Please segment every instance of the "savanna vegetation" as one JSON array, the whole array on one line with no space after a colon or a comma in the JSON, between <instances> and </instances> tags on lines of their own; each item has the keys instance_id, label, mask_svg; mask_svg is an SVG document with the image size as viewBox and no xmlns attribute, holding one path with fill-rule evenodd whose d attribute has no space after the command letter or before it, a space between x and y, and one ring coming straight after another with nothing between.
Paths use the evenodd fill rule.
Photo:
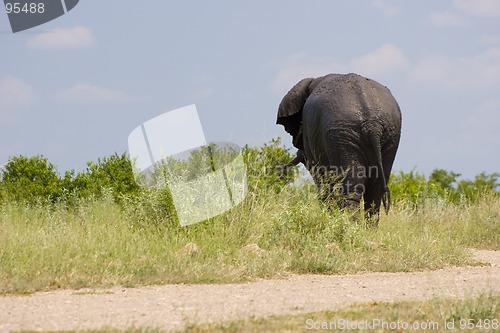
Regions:
<instances>
[{"instance_id":1,"label":"savanna vegetation","mask_svg":"<svg viewBox=\"0 0 500 333\"><path fill-rule=\"evenodd\" d=\"M288 162L292 156L277 139L260 147L245 147L242 152L247 167L248 195L237 207L221 215L187 227L179 226L168 187L139 187L134 178L132 163L126 154L116 154L89 163L83 172L70 171L60 176L55 166L42 156L27 157L23 156L12 157L0 172L0 293L26 293L54 288L73 288L118 285L131 286L168 283L206 283L239 282L261 277L276 277L291 273L349 273L367 271L410 271L439 268L450 265L475 265L466 249L472 248L500 250L500 213L499 174L481 174L472 180L459 180L459 174L444 170L436 170L428 177L414 170L393 175L390 181L393 203L390 214L381 214L379 228L367 230L361 217L355 224L349 212L326 206L317 200L314 186L307 182L293 183L297 168L285 175L276 172L276 166Z\"/></svg>"}]
</instances>

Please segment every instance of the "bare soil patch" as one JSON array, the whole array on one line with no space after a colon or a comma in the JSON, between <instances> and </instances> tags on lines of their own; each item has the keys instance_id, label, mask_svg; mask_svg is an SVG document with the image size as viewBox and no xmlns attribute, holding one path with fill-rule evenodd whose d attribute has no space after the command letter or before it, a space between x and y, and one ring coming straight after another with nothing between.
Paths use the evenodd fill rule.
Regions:
<instances>
[{"instance_id":1,"label":"bare soil patch","mask_svg":"<svg viewBox=\"0 0 500 333\"><path fill-rule=\"evenodd\" d=\"M202 322L214 322L252 317L304 313L315 311L340 309L354 303L381 302L391 302L409 300L423 300L435 297L461 298L483 293L500 294L500 251L473 251L474 257L488 265L476 267L452 267L440 270L408 273L372 273L349 275L292 275L280 280L263 280L242 284L204 285L170 285L135 288L114 288L98 290L60 290L36 293L29 296L0 296L0 333L16 330L74 330L110 327L123 329L133 327L160 327L167 330L183 328L187 323Z\"/></svg>"}]
</instances>

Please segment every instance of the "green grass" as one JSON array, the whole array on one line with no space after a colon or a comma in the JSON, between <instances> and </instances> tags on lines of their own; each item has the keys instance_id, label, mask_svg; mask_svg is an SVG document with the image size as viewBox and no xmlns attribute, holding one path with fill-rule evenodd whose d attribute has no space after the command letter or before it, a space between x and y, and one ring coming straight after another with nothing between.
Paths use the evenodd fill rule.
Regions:
<instances>
[{"instance_id":1,"label":"green grass","mask_svg":"<svg viewBox=\"0 0 500 333\"><path fill-rule=\"evenodd\" d=\"M415 209L401 202L397 203L389 215L381 214L380 227L371 231L352 222L348 214L335 210L326 209L306 187L286 187L278 194L256 195L251 193L243 203L227 214L184 228L174 225L162 209L150 205L147 197L141 202L126 202L120 206L110 197L97 200L82 200L71 209L62 204L26 206L5 202L0 208L0 293L26 293L57 288L92 288L119 285L129 287L154 284L175 283L235 283L258 278L278 277L290 273L342 274L369 271L411 271L474 264L465 247L500 250L500 198L496 196L485 196L470 205L462 206L436 201ZM199 246L199 253L185 254L180 250L191 241ZM266 252L256 253L241 250L244 245L257 243Z\"/></svg>"}]
</instances>

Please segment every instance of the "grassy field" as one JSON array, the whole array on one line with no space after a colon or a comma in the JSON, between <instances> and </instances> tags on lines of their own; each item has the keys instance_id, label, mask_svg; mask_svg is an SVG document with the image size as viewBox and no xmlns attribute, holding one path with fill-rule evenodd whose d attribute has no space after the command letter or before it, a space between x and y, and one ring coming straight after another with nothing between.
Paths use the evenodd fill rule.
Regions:
<instances>
[{"instance_id":1,"label":"grassy field","mask_svg":"<svg viewBox=\"0 0 500 333\"><path fill-rule=\"evenodd\" d=\"M105 287L113 285L134 286L170 283L235 283L258 278L277 277L291 273L341 274L368 271L390 272L435 269L451 265L475 265L465 248L500 250L500 198L496 196L482 196L473 202L462 205L439 200L430 201L416 208L401 201L395 203L389 215L381 214L379 228L368 230L361 223L355 224L347 213L326 209L307 186L300 187L286 186L278 194L271 191L265 195L250 193L244 202L228 213L198 224L182 228L172 222L155 202L161 202L161 193L150 192L138 201L128 200L118 205L110 195L99 199L82 199L75 205L70 206L66 203L45 205L30 205L7 202L0 206L0 293L26 293L57 288ZM184 248L188 243L196 243L197 251ZM244 248L249 244L257 244L261 250Z\"/></svg>"}]
</instances>

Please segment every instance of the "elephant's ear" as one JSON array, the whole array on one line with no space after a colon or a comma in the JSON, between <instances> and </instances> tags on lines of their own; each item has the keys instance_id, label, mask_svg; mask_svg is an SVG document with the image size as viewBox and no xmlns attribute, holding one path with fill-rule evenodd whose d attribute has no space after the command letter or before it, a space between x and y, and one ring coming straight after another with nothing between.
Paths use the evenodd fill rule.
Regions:
<instances>
[{"instance_id":1,"label":"elephant's ear","mask_svg":"<svg viewBox=\"0 0 500 333\"><path fill-rule=\"evenodd\" d=\"M302 109L310 93L309 86L314 79L312 78L305 78L300 81L285 95L280 104L278 110L277 119L276 123L284 125L285 121L284 119L291 116L298 114Z\"/></svg>"}]
</instances>

